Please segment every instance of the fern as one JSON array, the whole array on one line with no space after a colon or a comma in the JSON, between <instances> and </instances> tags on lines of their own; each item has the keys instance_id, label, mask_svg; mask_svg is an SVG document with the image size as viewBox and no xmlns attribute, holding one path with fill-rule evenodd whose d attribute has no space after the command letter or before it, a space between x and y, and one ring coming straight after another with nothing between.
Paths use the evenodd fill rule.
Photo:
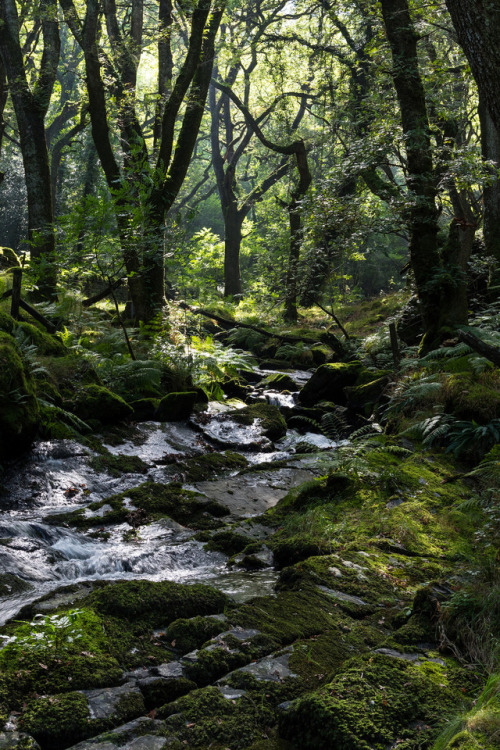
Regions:
<instances>
[{"instance_id":1,"label":"fern","mask_svg":"<svg viewBox=\"0 0 500 750\"><path fill-rule=\"evenodd\" d=\"M53 415L56 421L62 422L73 430L79 435L91 432L90 426L74 414L42 398L38 398L38 403L49 412L49 415Z\"/></svg>"},{"instance_id":2,"label":"fern","mask_svg":"<svg viewBox=\"0 0 500 750\"><path fill-rule=\"evenodd\" d=\"M330 412L323 415L319 421L307 416L297 415L291 418L289 422L300 422L310 426L330 440L337 441L341 440L345 435L348 429L348 425L345 419L340 415L333 412Z\"/></svg>"}]
</instances>

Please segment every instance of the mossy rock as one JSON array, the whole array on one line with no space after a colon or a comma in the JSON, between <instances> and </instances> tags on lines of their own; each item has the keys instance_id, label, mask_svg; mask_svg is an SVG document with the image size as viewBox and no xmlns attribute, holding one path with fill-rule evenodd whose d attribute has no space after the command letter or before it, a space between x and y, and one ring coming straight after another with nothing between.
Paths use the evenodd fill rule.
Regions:
<instances>
[{"instance_id":1,"label":"mossy rock","mask_svg":"<svg viewBox=\"0 0 500 750\"><path fill-rule=\"evenodd\" d=\"M143 398L128 402L134 412L134 420L141 421L152 421L160 403L160 400L156 398Z\"/></svg>"},{"instance_id":2,"label":"mossy rock","mask_svg":"<svg viewBox=\"0 0 500 750\"><path fill-rule=\"evenodd\" d=\"M97 385L89 385L83 387L78 393L72 404L72 411L81 419L85 421L92 420L97 420L103 424L112 424L133 415L133 410L121 397L104 387Z\"/></svg>"},{"instance_id":3,"label":"mossy rock","mask_svg":"<svg viewBox=\"0 0 500 750\"><path fill-rule=\"evenodd\" d=\"M368 415L372 411L374 406L379 402L386 388L390 381L389 377L384 376L380 378L362 385L348 386L344 388L344 393L346 397L346 403L349 409Z\"/></svg>"},{"instance_id":4,"label":"mossy rock","mask_svg":"<svg viewBox=\"0 0 500 750\"><path fill-rule=\"evenodd\" d=\"M100 378L91 362L82 357L75 354L67 354L66 356L54 358L55 357L42 356L40 359L41 364L48 372L48 376L58 392L69 399L74 398L75 388L88 385L102 385Z\"/></svg>"},{"instance_id":5,"label":"mossy rock","mask_svg":"<svg viewBox=\"0 0 500 750\"><path fill-rule=\"evenodd\" d=\"M32 584L17 576L11 573L2 573L0 576L0 597L9 597L26 592L34 588Z\"/></svg>"},{"instance_id":6,"label":"mossy rock","mask_svg":"<svg viewBox=\"0 0 500 750\"><path fill-rule=\"evenodd\" d=\"M281 392L286 391L294 392L299 390L299 388L291 376L285 373L276 373L266 376L259 384L259 386L265 388Z\"/></svg>"},{"instance_id":7,"label":"mossy rock","mask_svg":"<svg viewBox=\"0 0 500 750\"><path fill-rule=\"evenodd\" d=\"M55 357L65 356L69 352L59 338L32 324L25 322L16 323L16 327L21 330L29 342L37 347L37 354Z\"/></svg>"},{"instance_id":8,"label":"mossy rock","mask_svg":"<svg viewBox=\"0 0 500 750\"><path fill-rule=\"evenodd\" d=\"M67 525L86 529L98 526L128 522L132 525L136 526L163 518L171 518L183 525L198 529L217 528L220 524L219 518L230 513L225 507L215 501L207 500L203 495L184 489L180 483L171 483L167 485L151 482L145 482L137 487L89 505L89 510L98 511L105 507L105 513L87 516L84 509L79 509L65 513L52 514L44 518L44 522L50 525ZM129 499L137 510L131 511L126 503Z\"/></svg>"},{"instance_id":9,"label":"mossy rock","mask_svg":"<svg viewBox=\"0 0 500 750\"><path fill-rule=\"evenodd\" d=\"M188 418L192 411L199 395L194 391L188 391L186 392L176 392L167 394L160 402L154 416L154 420L162 422L167 421L180 421Z\"/></svg>"},{"instance_id":10,"label":"mossy rock","mask_svg":"<svg viewBox=\"0 0 500 750\"><path fill-rule=\"evenodd\" d=\"M161 678L156 679L150 678L141 682L140 686L144 699L146 709L151 710L172 702L198 688L196 683L191 680L184 678L179 678L168 680Z\"/></svg>"},{"instance_id":11,"label":"mossy rock","mask_svg":"<svg viewBox=\"0 0 500 750\"><path fill-rule=\"evenodd\" d=\"M0 269L7 269L17 267L17 268L22 267L18 256L12 248L6 247L0 247Z\"/></svg>"},{"instance_id":12,"label":"mossy rock","mask_svg":"<svg viewBox=\"0 0 500 750\"><path fill-rule=\"evenodd\" d=\"M24 450L29 446L35 436L40 420L39 408L35 393L35 388L31 376L25 367L19 350L14 339L8 333L0 333L0 457L6 457L15 455Z\"/></svg>"},{"instance_id":13,"label":"mossy rock","mask_svg":"<svg viewBox=\"0 0 500 750\"><path fill-rule=\"evenodd\" d=\"M202 584L184 585L166 581L162 582L138 581L136 580L109 584L89 595L87 602L99 613L116 617L133 622L138 619L145 620L153 627L167 626L176 620L201 615L219 614L228 602L227 596L214 588Z\"/></svg>"},{"instance_id":14,"label":"mossy rock","mask_svg":"<svg viewBox=\"0 0 500 750\"><path fill-rule=\"evenodd\" d=\"M119 477L123 474L130 473L135 473L144 474L148 471L148 466L139 456L121 455L116 455L109 452L95 456L90 459L89 464L96 472L103 472L107 473L113 477Z\"/></svg>"},{"instance_id":15,"label":"mossy rock","mask_svg":"<svg viewBox=\"0 0 500 750\"><path fill-rule=\"evenodd\" d=\"M172 643L175 650L181 654L185 654L200 647L211 638L223 631L224 627L224 623L215 618L209 617L203 617L199 615L191 618L181 618L176 620L170 624L165 632L165 638L168 642Z\"/></svg>"},{"instance_id":16,"label":"mossy rock","mask_svg":"<svg viewBox=\"0 0 500 750\"><path fill-rule=\"evenodd\" d=\"M473 373L457 373L448 378L444 385L445 397L445 410L462 420L473 420L482 424L486 423L500 416L500 378L497 370L477 375Z\"/></svg>"},{"instance_id":17,"label":"mossy rock","mask_svg":"<svg viewBox=\"0 0 500 750\"><path fill-rule=\"evenodd\" d=\"M26 734L13 731L6 731L4 732L0 731L0 750L40 750L40 746L35 739Z\"/></svg>"},{"instance_id":18,"label":"mossy rock","mask_svg":"<svg viewBox=\"0 0 500 750\"><path fill-rule=\"evenodd\" d=\"M230 451L226 451L221 453L217 452L208 453L182 461L178 465L184 476L186 481L193 482L204 481L213 477L217 477L223 472L240 470L248 467L248 461L243 455Z\"/></svg>"},{"instance_id":19,"label":"mossy rock","mask_svg":"<svg viewBox=\"0 0 500 750\"><path fill-rule=\"evenodd\" d=\"M350 362L348 363L331 363L320 366L305 385L300 392L299 397L300 402L306 406L312 406L323 400L328 400L340 405L345 405L346 401L346 397L343 390L347 386L354 386L359 376L362 366L360 362Z\"/></svg>"},{"instance_id":20,"label":"mossy rock","mask_svg":"<svg viewBox=\"0 0 500 750\"><path fill-rule=\"evenodd\" d=\"M205 546L207 550L223 552L225 555L231 556L243 551L248 545L248 537L233 531L229 529L214 534Z\"/></svg>"},{"instance_id":21,"label":"mossy rock","mask_svg":"<svg viewBox=\"0 0 500 750\"><path fill-rule=\"evenodd\" d=\"M323 555L327 555L331 553L331 544L326 540L318 539L306 533L290 536L277 536L272 539L269 544L273 552L274 562L277 568L282 568L297 563L313 556Z\"/></svg>"},{"instance_id":22,"label":"mossy rock","mask_svg":"<svg viewBox=\"0 0 500 750\"><path fill-rule=\"evenodd\" d=\"M252 425L255 419L261 420L262 430L263 435L274 441L279 439L286 434L286 423L278 408L268 404L262 404L258 403L233 412L228 412L227 416L239 424L248 425Z\"/></svg>"},{"instance_id":23,"label":"mossy rock","mask_svg":"<svg viewBox=\"0 0 500 750\"><path fill-rule=\"evenodd\" d=\"M90 712L84 695L77 692L64 694L35 699L29 701L19 721L19 728L33 736L44 748L56 750L60 750L91 735L92 733Z\"/></svg>"},{"instance_id":24,"label":"mossy rock","mask_svg":"<svg viewBox=\"0 0 500 750\"><path fill-rule=\"evenodd\" d=\"M397 740L411 740L407 749L421 747L423 742L432 738L431 726L442 719L443 714L458 708L463 698L460 691L450 685L446 667L430 662L416 664L374 653L371 657L354 659L346 664L340 674L325 688L297 700L280 716L280 735L296 744L303 750L367 750L372 747L381 750L394 745ZM422 729L416 733L416 724Z\"/></svg>"}]
</instances>

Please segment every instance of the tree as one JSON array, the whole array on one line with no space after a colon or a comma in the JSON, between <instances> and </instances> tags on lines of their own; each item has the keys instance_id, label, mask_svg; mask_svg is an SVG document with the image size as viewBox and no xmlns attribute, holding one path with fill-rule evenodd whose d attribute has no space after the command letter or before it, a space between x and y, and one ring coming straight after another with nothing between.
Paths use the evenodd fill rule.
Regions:
<instances>
[{"instance_id":1,"label":"tree","mask_svg":"<svg viewBox=\"0 0 500 750\"><path fill-rule=\"evenodd\" d=\"M51 99L59 62L60 42L56 0L40 0L39 15L35 26L41 27L43 50L41 54L39 74L30 85L23 53L27 51L21 44L20 20L15 0L0 0L0 54L9 85L19 131L20 143L24 166L28 208L28 235L32 262L38 272L38 286L41 296L49 299L55 295L56 281L54 216L48 149L45 134L45 119ZM28 42L38 39L38 29Z\"/></svg>"},{"instance_id":2,"label":"tree","mask_svg":"<svg viewBox=\"0 0 500 750\"><path fill-rule=\"evenodd\" d=\"M164 260L163 235L165 216L175 201L187 172L201 122L212 71L216 37L224 9L224 0L198 0L191 12L186 54L179 67L175 81L169 86L171 43L172 5L164 0L157 7L159 26L165 33L158 34L159 76L159 98L154 125L154 149L149 148L148 135L140 120L137 90L137 75L144 39L144 6L142 0L133 0L129 14L121 17L114 0L104 0L102 8L107 35L103 31L98 0L88 0L84 21L80 19L72 0L61 0L66 20L84 55L91 127L95 146L113 199L135 317L139 321L150 321L164 304ZM115 103L119 143L110 134ZM102 45L106 35L109 40L109 49Z\"/></svg>"}]
</instances>

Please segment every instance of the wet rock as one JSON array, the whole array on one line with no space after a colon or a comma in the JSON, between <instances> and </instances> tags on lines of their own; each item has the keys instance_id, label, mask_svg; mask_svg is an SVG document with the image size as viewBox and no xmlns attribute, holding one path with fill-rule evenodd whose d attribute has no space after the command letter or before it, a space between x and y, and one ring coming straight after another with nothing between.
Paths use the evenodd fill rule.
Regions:
<instances>
[{"instance_id":1,"label":"wet rock","mask_svg":"<svg viewBox=\"0 0 500 750\"><path fill-rule=\"evenodd\" d=\"M246 425L252 425L256 419L260 422L263 435L273 441L278 440L286 434L286 423L278 408L269 404L254 404L227 415L239 424Z\"/></svg>"},{"instance_id":2,"label":"wet rock","mask_svg":"<svg viewBox=\"0 0 500 750\"><path fill-rule=\"evenodd\" d=\"M141 421L146 421L153 420L156 411L157 411L160 401L159 399L151 398L143 398L128 402L134 412L134 420Z\"/></svg>"},{"instance_id":3,"label":"wet rock","mask_svg":"<svg viewBox=\"0 0 500 750\"><path fill-rule=\"evenodd\" d=\"M294 650L290 647L283 653L279 655L271 655L263 658L254 663L245 666L235 671L235 673L251 674L257 680L268 682L281 682L288 678L295 678L299 677L289 668L289 659ZM221 686L229 676L218 681Z\"/></svg>"},{"instance_id":4,"label":"wet rock","mask_svg":"<svg viewBox=\"0 0 500 750\"><path fill-rule=\"evenodd\" d=\"M180 421L188 418L192 412L197 399L197 393L194 391L176 392L167 394L160 402L154 416L154 419L161 422Z\"/></svg>"},{"instance_id":5,"label":"wet rock","mask_svg":"<svg viewBox=\"0 0 500 750\"><path fill-rule=\"evenodd\" d=\"M336 404L345 405L346 401L346 396L343 389L347 386L354 386L360 374L362 367L361 362L352 362L348 363L331 363L320 366L299 393L299 401L306 406L312 406L320 401L325 400L331 401Z\"/></svg>"},{"instance_id":6,"label":"wet rock","mask_svg":"<svg viewBox=\"0 0 500 750\"><path fill-rule=\"evenodd\" d=\"M111 719L116 716L119 715L122 720L127 719L144 712L145 708L140 690L131 682L117 687L92 690L84 690L80 692L86 697L91 719Z\"/></svg>"},{"instance_id":7,"label":"wet rock","mask_svg":"<svg viewBox=\"0 0 500 750\"><path fill-rule=\"evenodd\" d=\"M292 392L300 390L294 379L289 374L283 373L276 373L268 375L259 383L259 387L277 391L279 392L288 391Z\"/></svg>"}]
</instances>

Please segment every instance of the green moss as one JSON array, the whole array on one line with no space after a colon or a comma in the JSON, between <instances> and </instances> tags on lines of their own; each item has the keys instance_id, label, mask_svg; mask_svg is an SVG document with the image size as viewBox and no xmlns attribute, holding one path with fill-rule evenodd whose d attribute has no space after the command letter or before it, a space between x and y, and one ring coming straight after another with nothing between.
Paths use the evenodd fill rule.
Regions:
<instances>
[{"instance_id":1,"label":"green moss","mask_svg":"<svg viewBox=\"0 0 500 750\"><path fill-rule=\"evenodd\" d=\"M205 548L212 551L219 551L230 556L234 555L244 550L248 545L248 537L237 533L229 529L215 534L211 538L206 545Z\"/></svg>"},{"instance_id":2,"label":"green moss","mask_svg":"<svg viewBox=\"0 0 500 750\"><path fill-rule=\"evenodd\" d=\"M177 421L187 419L191 413L197 400L197 393L192 390L187 392L175 392L167 394L161 401L155 413L155 419L159 421Z\"/></svg>"},{"instance_id":3,"label":"green moss","mask_svg":"<svg viewBox=\"0 0 500 750\"><path fill-rule=\"evenodd\" d=\"M89 464L96 472L105 472L114 477L118 477L125 473L146 473L148 469L148 465L140 458L136 456L122 455L115 455L111 453L97 455L89 460Z\"/></svg>"},{"instance_id":4,"label":"green moss","mask_svg":"<svg viewBox=\"0 0 500 750\"><path fill-rule=\"evenodd\" d=\"M25 367L19 350L13 338L8 333L0 333L0 456L11 456L27 448L34 437L39 423L39 409L33 381Z\"/></svg>"},{"instance_id":5,"label":"green moss","mask_svg":"<svg viewBox=\"0 0 500 750\"><path fill-rule=\"evenodd\" d=\"M33 588L32 584L17 576L11 573L2 573L0 576L0 597L10 597L28 591Z\"/></svg>"},{"instance_id":6,"label":"green moss","mask_svg":"<svg viewBox=\"0 0 500 750\"><path fill-rule=\"evenodd\" d=\"M58 750L87 737L92 734L90 715L86 699L82 694L75 692L36 699L30 701L19 721L20 729L30 734L44 747Z\"/></svg>"},{"instance_id":7,"label":"green moss","mask_svg":"<svg viewBox=\"0 0 500 750\"><path fill-rule=\"evenodd\" d=\"M132 416L133 412L132 408L120 397L112 392L108 389L98 385L86 385L77 394L71 406L71 410L81 419L85 421L90 420L97 420L103 424L111 424L126 418Z\"/></svg>"},{"instance_id":8,"label":"green moss","mask_svg":"<svg viewBox=\"0 0 500 750\"><path fill-rule=\"evenodd\" d=\"M242 469L248 466L248 460L240 454L229 451L222 453L215 452L209 453L182 461L178 465L185 477L186 481L193 482L203 481L215 477L226 471L234 471Z\"/></svg>"},{"instance_id":9,"label":"green moss","mask_svg":"<svg viewBox=\"0 0 500 750\"><path fill-rule=\"evenodd\" d=\"M210 687L195 691L158 711L158 716L165 719L165 734L174 734L184 745L192 748L229 747L233 750L243 750L256 740L261 738L263 728L270 725L273 720L273 712L265 705L260 705L245 698L237 701L226 700L216 688Z\"/></svg>"},{"instance_id":10,"label":"green moss","mask_svg":"<svg viewBox=\"0 0 500 750\"><path fill-rule=\"evenodd\" d=\"M146 421L153 420L156 411L159 405L160 401L158 398L149 397L151 398L141 398L128 402L134 411L134 419L138 421Z\"/></svg>"},{"instance_id":11,"label":"green moss","mask_svg":"<svg viewBox=\"0 0 500 750\"><path fill-rule=\"evenodd\" d=\"M322 400L332 401L336 404L345 404L344 387L355 385L360 373L362 366L360 362L350 362L348 363L331 363L320 366L301 390L299 398L300 402L306 406L312 406Z\"/></svg>"},{"instance_id":12,"label":"green moss","mask_svg":"<svg viewBox=\"0 0 500 750\"><path fill-rule=\"evenodd\" d=\"M219 633L223 630L224 626L219 620L208 617L196 616L188 619L184 618L176 620L169 625L165 633L165 638L179 653L184 654L194 650L202 645L211 638Z\"/></svg>"},{"instance_id":13,"label":"green moss","mask_svg":"<svg viewBox=\"0 0 500 750\"><path fill-rule=\"evenodd\" d=\"M86 529L96 526L121 523L126 521L135 526L168 517L183 525L198 529L217 528L220 524L220 517L228 514L228 510L215 501L207 501L200 494L184 489L178 482L166 485L150 482L146 482L133 489L89 505L89 509L94 512L110 505L111 509L102 514L87 517L83 509L48 516L43 520L50 525L59 525L63 524ZM126 504L128 499L136 510L132 510Z\"/></svg>"},{"instance_id":14,"label":"green moss","mask_svg":"<svg viewBox=\"0 0 500 750\"><path fill-rule=\"evenodd\" d=\"M312 556L323 555L328 555L331 551L331 545L328 541L319 540L309 534L305 533L292 536L283 536L277 535L271 540L270 545L273 552L275 564L279 569L306 559Z\"/></svg>"},{"instance_id":15,"label":"green moss","mask_svg":"<svg viewBox=\"0 0 500 750\"><path fill-rule=\"evenodd\" d=\"M100 613L131 621L139 620L146 621L152 627L164 627L180 618L187 618L199 615L217 614L223 610L227 602L227 596L212 587L199 584L186 586L168 581L157 583L146 581L126 581L107 585L89 595L87 602Z\"/></svg>"},{"instance_id":16,"label":"green moss","mask_svg":"<svg viewBox=\"0 0 500 750\"><path fill-rule=\"evenodd\" d=\"M290 375L283 373L274 373L269 375L268 375L260 382L259 386L265 388L282 392L285 391L291 391L291 392L299 390L298 386Z\"/></svg>"},{"instance_id":17,"label":"green moss","mask_svg":"<svg viewBox=\"0 0 500 750\"><path fill-rule=\"evenodd\" d=\"M40 364L47 370L50 379L53 383L57 391L62 394L70 400L74 398L75 388L87 385L94 384L100 385L101 381L91 362L75 354L67 354L66 356L57 358L46 356L39 357Z\"/></svg>"},{"instance_id":18,"label":"green moss","mask_svg":"<svg viewBox=\"0 0 500 750\"><path fill-rule=\"evenodd\" d=\"M430 726L442 720L442 716L460 703L461 697L449 687L445 668L428 662L420 666L374 653L371 657L353 659L333 681L323 689L298 700L285 713L280 721L280 735L293 741L305 750L329 750L333 747L343 750L383 750L399 739L414 739L414 744L408 746L416 748L429 734ZM427 724L420 734L414 730L416 721Z\"/></svg>"},{"instance_id":19,"label":"green moss","mask_svg":"<svg viewBox=\"0 0 500 750\"><path fill-rule=\"evenodd\" d=\"M196 689L197 685L192 681L185 678L178 678L174 680L167 680L159 678L155 680L148 681L147 684L141 684L141 691L144 697L146 709L153 709L176 700L181 697Z\"/></svg>"},{"instance_id":20,"label":"green moss","mask_svg":"<svg viewBox=\"0 0 500 750\"><path fill-rule=\"evenodd\" d=\"M64 627L58 625L64 615L48 618L46 627L41 620L23 623L13 623L9 628L9 634L16 639L0 651L0 667L8 687L10 707L19 708L27 694L34 692L43 693L52 693L70 690L102 687L116 684L122 679L122 672L116 660L108 654L109 644L103 630L103 621L96 613L83 608L71 625ZM36 634L44 635L40 640Z\"/></svg>"},{"instance_id":21,"label":"green moss","mask_svg":"<svg viewBox=\"0 0 500 750\"><path fill-rule=\"evenodd\" d=\"M497 370L482 373L478 375L474 373L459 373L448 378L444 384L446 410L462 420L472 420L482 423L486 423L500 416L500 378Z\"/></svg>"},{"instance_id":22,"label":"green moss","mask_svg":"<svg viewBox=\"0 0 500 750\"><path fill-rule=\"evenodd\" d=\"M271 404L254 404L234 412L227 413L236 423L244 425L252 425L255 419L260 420L263 434L273 441L283 437L286 433L286 423L278 408L272 405Z\"/></svg>"},{"instance_id":23,"label":"green moss","mask_svg":"<svg viewBox=\"0 0 500 750\"><path fill-rule=\"evenodd\" d=\"M21 330L28 341L37 347L37 354L55 357L65 356L67 353L67 349L59 338L48 333L37 326L26 322L20 322L15 325Z\"/></svg>"}]
</instances>

